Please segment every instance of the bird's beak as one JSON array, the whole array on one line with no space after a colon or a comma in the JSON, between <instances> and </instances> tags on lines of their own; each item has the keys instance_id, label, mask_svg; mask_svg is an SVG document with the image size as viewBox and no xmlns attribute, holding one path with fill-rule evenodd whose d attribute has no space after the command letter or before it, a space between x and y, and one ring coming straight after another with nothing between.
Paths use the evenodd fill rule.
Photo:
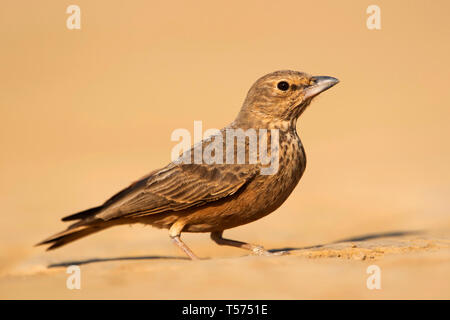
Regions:
<instances>
[{"instance_id":1,"label":"bird's beak","mask_svg":"<svg viewBox=\"0 0 450 320\"><path fill-rule=\"evenodd\" d=\"M312 98L332 87L337 84L339 80L333 77L325 76L315 76L310 79L313 83L313 84L305 89L304 99L306 100L307 99Z\"/></svg>"}]
</instances>

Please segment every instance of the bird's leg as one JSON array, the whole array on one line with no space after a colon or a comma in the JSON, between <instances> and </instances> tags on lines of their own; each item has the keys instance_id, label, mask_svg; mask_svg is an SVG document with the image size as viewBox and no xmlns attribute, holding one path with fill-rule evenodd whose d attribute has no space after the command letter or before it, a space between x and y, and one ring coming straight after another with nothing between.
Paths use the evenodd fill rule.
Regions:
<instances>
[{"instance_id":1,"label":"bird's leg","mask_svg":"<svg viewBox=\"0 0 450 320\"><path fill-rule=\"evenodd\" d=\"M222 237L223 231L217 231L211 233L211 239L219 245L226 245L240 248L251 251L253 254L258 255L270 256L273 255L280 255L288 253L286 252L277 252L273 253L266 250L261 246L247 243L239 241L228 239Z\"/></svg>"},{"instance_id":2,"label":"bird's leg","mask_svg":"<svg viewBox=\"0 0 450 320\"><path fill-rule=\"evenodd\" d=\"M177 222L172 225L169 231L169 235L172 240L178 247L182 249L185 254L192 260L199 260L199 259L187 245L182 241L180 237L181 231L184 226L184 224L182 224L177 221Z\"/></svg>"},{"instance_id":3,"label":"bird's leg","mask_svg":"<svg viewBox=\"0 0 450 320\"><path fill-rule=\"evenodd\" d=\"M176 237L171 237L172 241L179 247L183 250L186 255L188 255L191 260L197 260L199 259L192 251L180 238L180 236L174 236Z\"/></svg>"}]
</instances>

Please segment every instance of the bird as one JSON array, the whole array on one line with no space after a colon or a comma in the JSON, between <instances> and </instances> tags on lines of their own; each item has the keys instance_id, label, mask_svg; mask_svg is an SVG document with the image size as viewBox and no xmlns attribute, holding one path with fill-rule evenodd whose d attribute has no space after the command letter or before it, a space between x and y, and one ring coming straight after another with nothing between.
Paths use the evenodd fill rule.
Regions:
<instances>
[{"instance_id":1,"label":"bird","mask_svg":"<svg viewBox=\"0 0 450 320\"><path fill-rule=\"evenodd\" d=\"M226 245L248 250L250 254L265 256L284 254L286 252L270 252L260 245L224 238L222 234L225 230L253 222L273 212L283 204L300 181L306 167L306 155L296 129L297 120L316 96L337 84L340 80L329 76L313 76L304 72L288 70L280 70L264 75L252 85L235 120L215 134L202 140L164 167L153 171L117 193L100 205L62 218L63 222L73 222L66 229L44 240L36 245L49 245L48 250L53 250L79 239L114 226L138 223L168 230L170 239L192 260L199 259L194 253L181 239L181 233L210 233L210 238L219 245ZM243 139L219 139L221 134L225 135L233 130L247 133L253 130L267 133L266 139L258 140L259 150L252 147L249 136ZM209 145L212 157L217 157L216 161L196 161L194 157L197 150L207 150ZM263 171L268 168L268 161L263 162L263 151L269 153L277 169L268 173ZM218 147L228 148L231 140L235 144L221 154ZM239 150L249 153L243 158L239 158ZM230 156L235 161L222 161L226 156ZM270 145L263 145L263 141L270 141Z\"/></svg>"}]
</instances>

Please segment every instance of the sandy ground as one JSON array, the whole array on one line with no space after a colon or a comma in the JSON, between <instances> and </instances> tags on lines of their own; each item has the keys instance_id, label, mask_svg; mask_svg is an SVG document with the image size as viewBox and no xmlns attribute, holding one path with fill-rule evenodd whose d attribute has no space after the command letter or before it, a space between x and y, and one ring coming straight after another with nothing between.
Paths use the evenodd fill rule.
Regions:
<instances>
[{"instance_id":1,"label":"sandy ground","mask_svg":"<svg viewBox=\"0 0 450 320\"><path fill-rule=\"evenodd\" d=\"M39 2L3 1L0 16L0 92L0 298L106 299L243 298L301 299L306 298L425 298L450 299L450 138L450 92L448 88L450 44L448 40L450 1L377 0L381 10L381 30L369 30L366 25L368 1L209 1L183 2L76 0L81 9L81 30L66 29L66 8L73 2L44 0ZM142 226L123 226L96 234L50 253L32 245L65 228L60 217L100 204L111 195L152 170L165 166L176 143L169 138L175 129L184 128L193 133L193 120L203 120L203 130L223 127L234 119L250 86L260 76L279 69L291 69L340 78L340 83L316 99L298 121L298 130L309 160L303 178L288 200L276 212L256 222L224 232L228 238L256 243L271 249L293 248L287 257L253 257L236 248L219 247L205 234L183 234L183 238L197 255L208 259L195 262L187 261L169 239L166 231ZM66 289L66 266L74 263L81 266L81 290ZM369 265L378 265L381 271L381 290L369 290L366 285Z\"/></svg>"},{"instance_id":2,"label":"sandy ground","mask_svg":"<svg viewBox=\"0 0 450 320\"><path fill-rule=\"evenodd\" d=\"M153 243L145 241L143 232L149 233L145 230L125 230L111 234L88 241L91 245L84 244L74 245L78 250L67 247L66 252L44 253L39 250L26 250L18 257L20 250L10 250L9 266L2 266L0 281L0 298L5 299L183 299L392 299L400 298L413 299L448 299L450 295L450 239L446 233L396 232L362 235L329 243L295 247L293 240L274 243L273 234L265 242L272 251L288 250L289 255L268 257L250 256L238 249L217 247L204 236L185 236L196 252L205 258L200 261L189 261L160 234ZM68 276L66 272L69 265L78 265L81 269L81 289L68 290L66 284ZM381 273L381 289L368 289L366 283L369 276L366 269L372 265L379 266ZM133 242L126 244L118 240L126 236ZM139 241L132 240L137 237Z\"/></svg>"}]
</instances>

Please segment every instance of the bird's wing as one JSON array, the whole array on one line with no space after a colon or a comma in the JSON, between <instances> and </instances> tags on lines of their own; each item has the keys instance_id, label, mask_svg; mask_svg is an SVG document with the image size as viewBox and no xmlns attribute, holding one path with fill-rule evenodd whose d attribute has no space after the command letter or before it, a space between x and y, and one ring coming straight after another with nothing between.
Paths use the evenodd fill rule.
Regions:
<instances>
[{"instance_id":1,"label":"bird's wing","mask_svg":"<svg viewBox=\"0 0 450 320\"><path fill-rule=\"evenodd\" d=\"M257 166L245 164L194 164L172 163L165 168L155 172L136 183L141 185L145 180L145 186L136 188L127 188L106 202L108 206L94 217L105 220L109 220L121 217L135 217L171 211L178 211L198 206L230 196L235 193L246 184L253 179L259 170Z\"/></svg>"}]
</instances>

